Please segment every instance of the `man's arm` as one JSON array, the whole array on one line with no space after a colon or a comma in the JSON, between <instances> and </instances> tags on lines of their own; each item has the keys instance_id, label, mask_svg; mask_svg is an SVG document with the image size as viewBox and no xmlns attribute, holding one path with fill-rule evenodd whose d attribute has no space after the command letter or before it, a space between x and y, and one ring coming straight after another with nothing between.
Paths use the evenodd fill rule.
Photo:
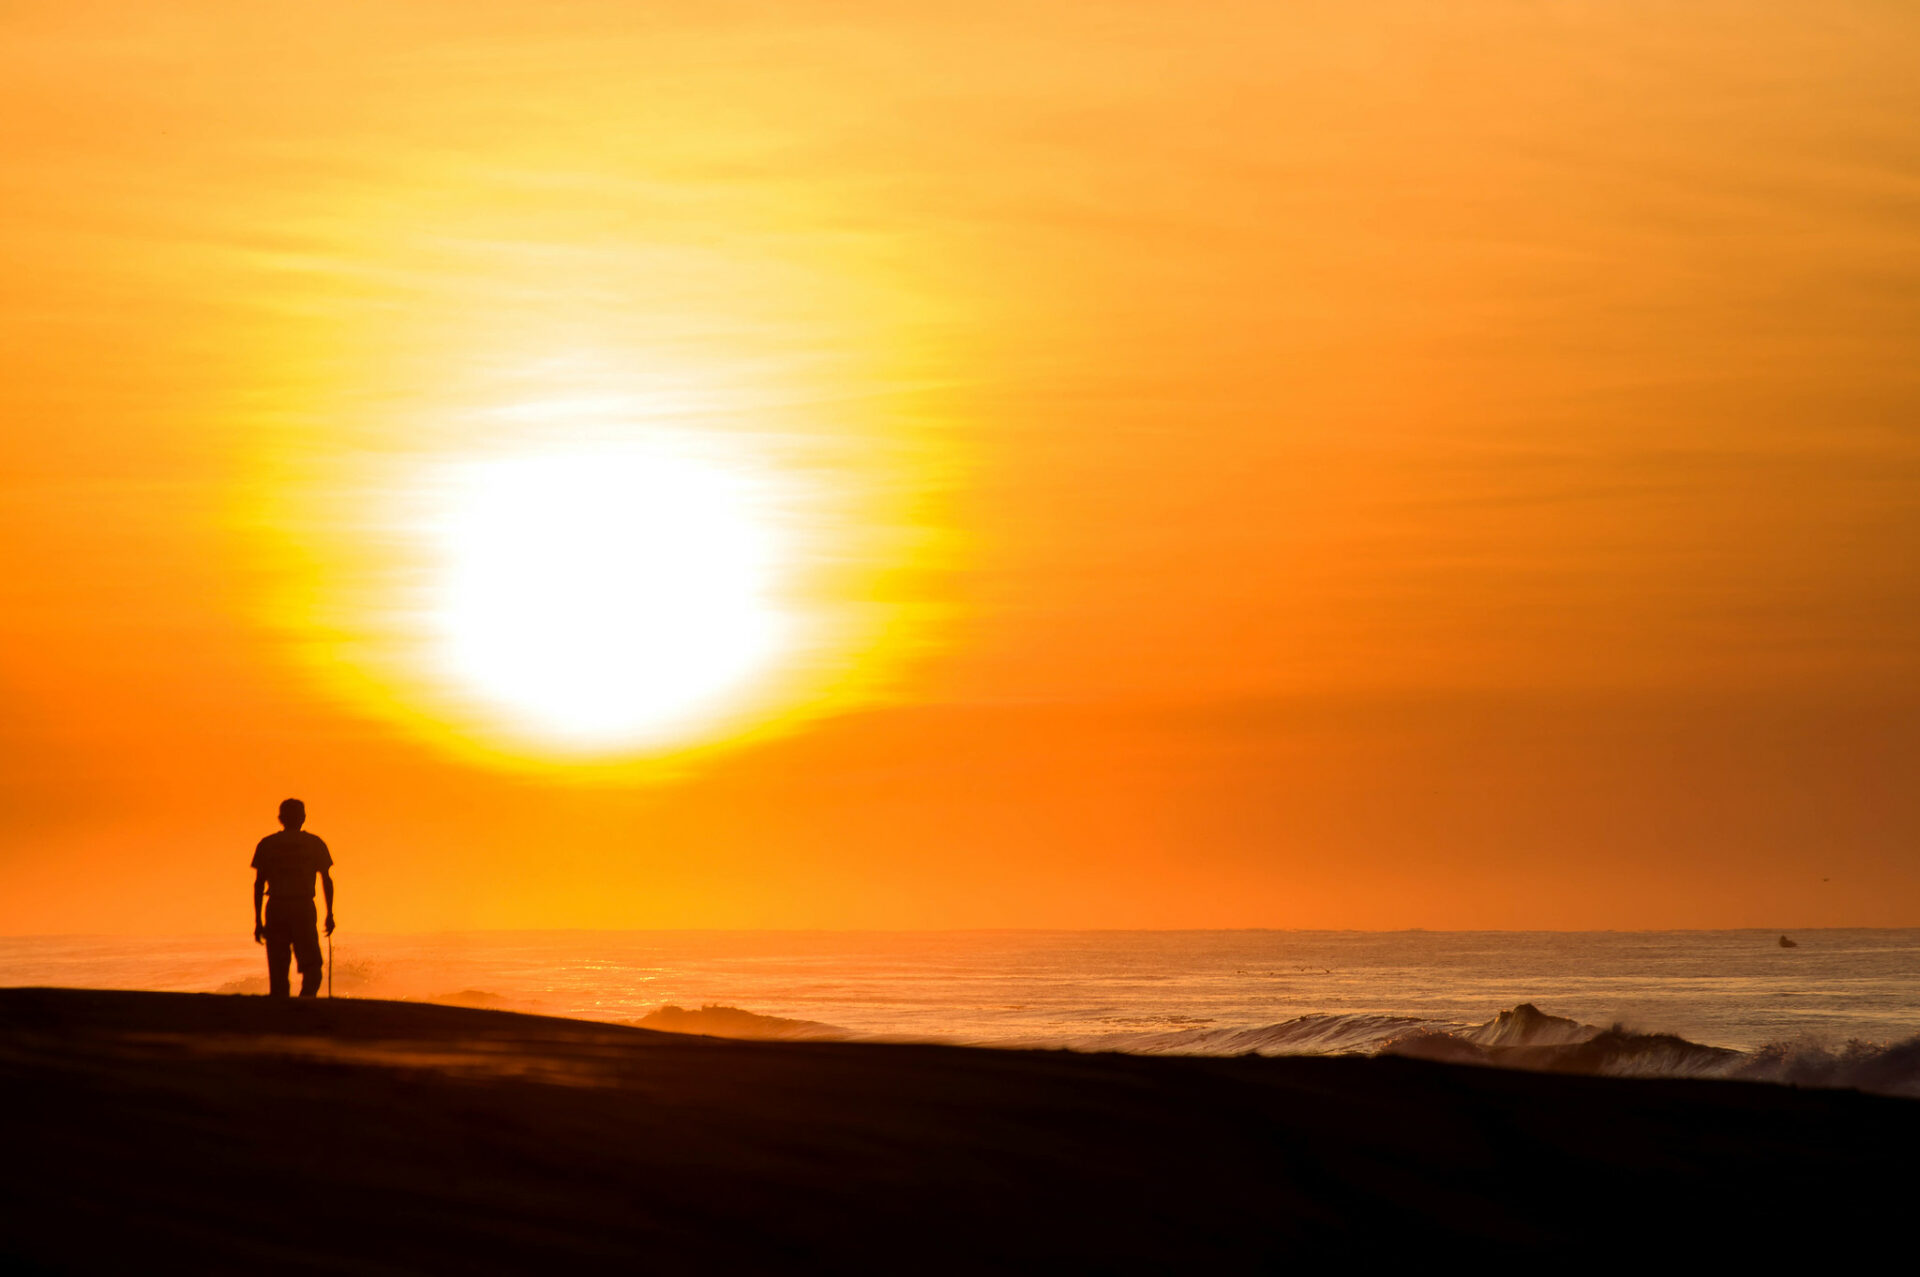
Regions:
<instances>
[{"instance_id":1,"label":"man's arm","mask_svg":"<svg viewBox=\"0 0 1920 1277\"><path fill-rule=\"evenodd\" d=\"M253 903L255 919L254 930L255 943L263 943L265 934L262 913L262 904L266 881L265 871L257 869L253 890ZM329 890L329 901L332 894Z\"/></svg>"},{"instance_id":2,"label":"man's arm","mask_svg":"<svg viewBox=\"0 0 1920 1277\"><path fill-rule=\"evenodd\" d=\"M330 936L336 928L333 915L334 886L329 869L321 869L320 877L327 909L324 925L326 934Z\"/></svg>"}]
</instances>

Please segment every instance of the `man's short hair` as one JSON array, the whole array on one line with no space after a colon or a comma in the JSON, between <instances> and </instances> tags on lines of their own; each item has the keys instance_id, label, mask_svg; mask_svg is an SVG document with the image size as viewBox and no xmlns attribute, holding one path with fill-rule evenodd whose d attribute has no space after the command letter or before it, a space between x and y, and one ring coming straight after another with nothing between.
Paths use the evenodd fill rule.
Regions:
<instances>
[{"instance_id":1,"label":"man's short hair","mask_svg":"<svg viewBox=\"0 0 1920 1277\"><path fill-rule=\"evenodd\" d=\"M279 816L282 823L291 823L295 821L304 821L306 810L302 800L295 798L287 798L279 805Z\"/></svg>"}]
</instances>

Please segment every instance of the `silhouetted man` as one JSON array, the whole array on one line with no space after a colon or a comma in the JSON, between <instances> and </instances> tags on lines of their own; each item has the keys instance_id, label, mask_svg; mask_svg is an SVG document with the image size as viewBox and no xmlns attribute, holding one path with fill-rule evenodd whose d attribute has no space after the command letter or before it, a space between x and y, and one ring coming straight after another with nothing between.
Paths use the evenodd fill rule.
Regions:
<instances>
[{"instance_id":1,"label":"silhouetted man","mask_svg":"<svg viewBox=\"0 0 1920 1277\"><path fill-rule=\"evenodd\" d=\"M330 937L335 928L333 913L334 887L330 874L332 859L324 841L302 829L306 815L303 801L289 798L280 804L279 816L283 829L260 840L251 863L256 872L253 894L255 918L254 940L267 946L270 996L284 997L289 995L289 957L295 959L302 977L300 997L315 996L322 980L323 965L316 931L315 876L323 886L327 909L324 928ZM262 895L267 897L263 921Z\"/></svg>"}]
</instances>

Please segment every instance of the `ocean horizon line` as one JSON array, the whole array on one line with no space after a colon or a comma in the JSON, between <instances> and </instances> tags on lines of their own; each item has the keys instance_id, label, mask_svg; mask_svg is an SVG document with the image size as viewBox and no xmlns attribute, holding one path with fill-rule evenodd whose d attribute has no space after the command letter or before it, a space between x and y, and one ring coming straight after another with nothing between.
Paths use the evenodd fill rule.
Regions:
<instances>
[{"instance_id":1,"label":"ocean horizon line","mask_svg":"<svg viewBox=\"0 0 1920 1277\"><path fill-rule=\"evenodd\" d=\"M416 937L442 935L630 935L638 934L731 935L1197 935L1269 934L1284 935L1567 935L1695 935L1855 933L1893 933L1920 930L1920 922L1902 926L1776 924L1723 927L1591 927L1587 928L1513 927L1448 928L1442 927L1361 928L1315 927L1083 927L1059 926L991 927L678 927L656 926L606 927L438 927L409 930L392 929L354 930L350 934L363 937ZM142 930L66 932L0 932L0 941L17 940L157 939L180 940L216 939L232 932L227 930Z\"/></svg>"}]
</instances>

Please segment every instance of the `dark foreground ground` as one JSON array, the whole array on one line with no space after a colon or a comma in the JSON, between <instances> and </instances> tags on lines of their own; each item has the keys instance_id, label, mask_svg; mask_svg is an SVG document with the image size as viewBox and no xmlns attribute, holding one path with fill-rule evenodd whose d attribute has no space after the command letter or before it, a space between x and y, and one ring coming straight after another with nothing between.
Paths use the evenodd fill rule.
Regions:
<instances>
[{"instance_id":1,"label":"dark foreground ground","mask_svg":"<svg viewBox=\"0 0 1920 1277\"><path fill-rule=\"evenodd\" d=\"M1421 1268L1444 1256L1490 1264L1643 1263L1681 1247L1742 1256L1812 1241L1838 1260L1906 1232L1920 1132L1920 1102L1750 1084L1559 1077L1390 1059L1183 1059L852 1044L735 1042L496 1012L371 1001L278 1004L252 997L0 989L0 1271L429 1273L633 1271L1200 1271L1224 1264L1259 1272L1318 1257Z\"/></svg>"}]
</instances>

